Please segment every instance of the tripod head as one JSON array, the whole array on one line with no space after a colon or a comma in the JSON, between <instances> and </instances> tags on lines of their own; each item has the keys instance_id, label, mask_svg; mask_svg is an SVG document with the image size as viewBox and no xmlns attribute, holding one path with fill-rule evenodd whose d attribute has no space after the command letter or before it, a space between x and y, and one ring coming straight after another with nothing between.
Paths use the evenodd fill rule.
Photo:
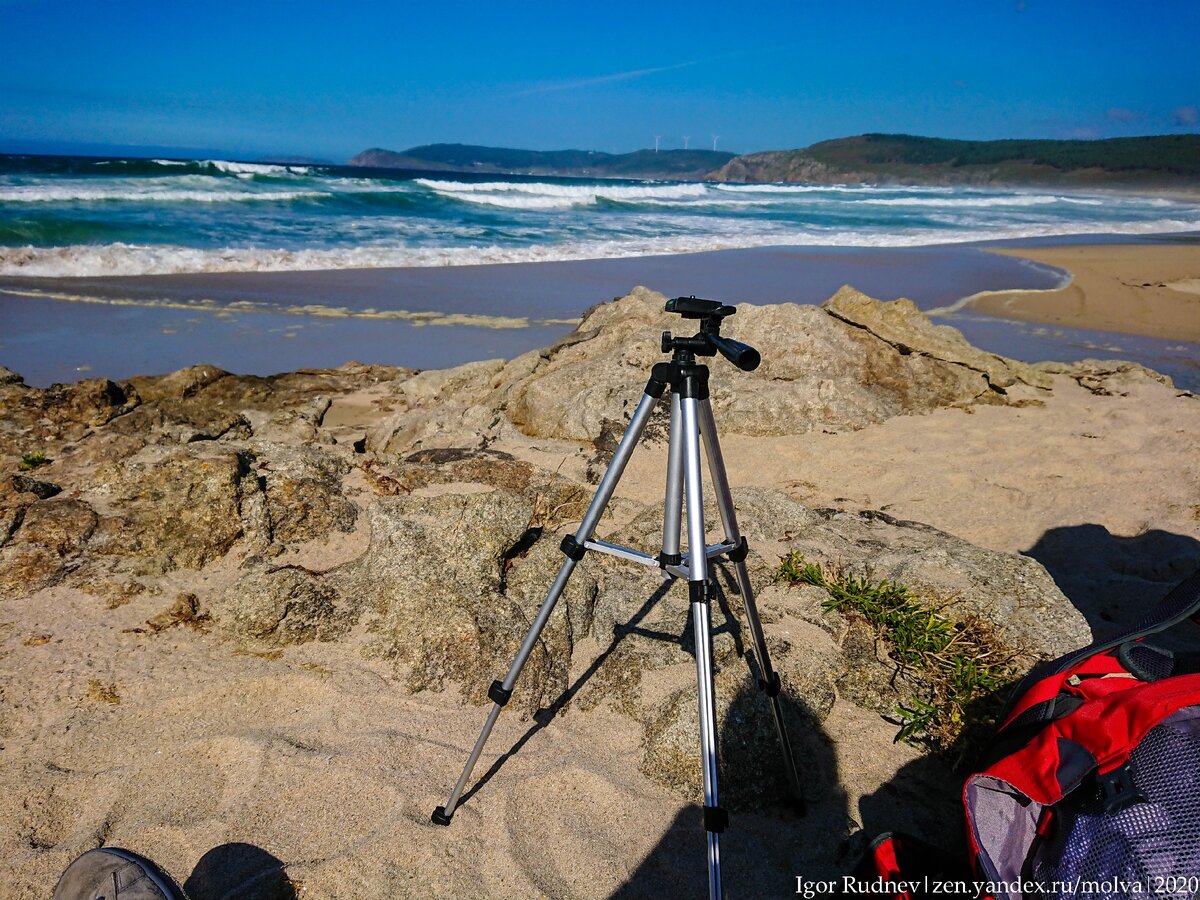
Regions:
<instances>
[{"instance_id":1,"label":"tripod head","mask_svg":"<svg viewBox=\"0 0 1200 900\"><path fill-rule=\"evenodd\" d=\"M736 313L735 307L715 301L690 296L676 298L666 301L665 310L679 315L686 319L700 320L700 332L690 337L675 337L669 332L662 332L662 349L664 353L674 353L675 361L681 363L693 363L696 356L715 356L718 352L738 368L747 372L755 370L762 360L758 351L747 344L721 336L720 330L723 319Z\"/></svg>"}]
</instances>

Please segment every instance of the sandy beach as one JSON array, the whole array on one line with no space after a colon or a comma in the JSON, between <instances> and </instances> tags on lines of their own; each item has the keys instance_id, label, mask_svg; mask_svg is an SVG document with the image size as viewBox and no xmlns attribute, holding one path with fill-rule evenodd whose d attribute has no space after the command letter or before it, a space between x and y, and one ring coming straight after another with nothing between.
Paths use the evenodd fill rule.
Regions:
<instances>
[{"instance_id":1,"label":"sandy beach","mask_svg":"<svg viewBox=\"0 0 1200 900\"><path fill-rule=\"evenodd\" d=\"M196 898L619 897L693 896L704 891L703 840L694 786L694 665L687 641L686 597L614 560L586 560L477 768L478 783L448 829L429 824L483 721L482 690L504 665L561 558L556 545L589 493L666 326L661 295L643 291L593 311L570 340L517 357L421 373L363 365L256 380L202 367L107 387L101 380L40 392L5 376L0 546L0 873L13 898L43 898L71 857L102 842L150 853ZM878 639L820 608L820 590L772 584L777 558L790 550L907 584L978 612L1033 655L1054 655L1121 624L1200 564L1200 412L1195 397L1128 363L1038 367L997 359L935 329L909 306L880 305L847 291L836 306L744 306L727 331L762 348L765 367L749 376L715 362L714 402L770 644L783 675L810 808L802 819L782 805L774 739L747 669L735 595L714 613L726 799L735 809L723 846L728 897L794 897L796 880L838 877L876 833L899 828L955 850L955 775L941 755L895 742L895 707L908 689ZM637 451L602 533L641 546L661 538L662 429ZM507 552L533 522L547 533L522 555ZM22 471L21 456L37 446L49 461Z\"/></svg>"},{"instance_id":2,"label":"sandy beach","mask_svg":"<svg viewBox=\"0 0 1200 900\"><path fill-rule=\"evenodd\" d=\"M996 253L1026 259L1067 270L1072 276L1070 285L1056 291L1006 291L984 295L971 302L972 308L990 315L1042 323L1125 333L1200 344L1200 244L1150 246L1088 245L1045 248L995 249Z\"/></svg>"}]
</instances>

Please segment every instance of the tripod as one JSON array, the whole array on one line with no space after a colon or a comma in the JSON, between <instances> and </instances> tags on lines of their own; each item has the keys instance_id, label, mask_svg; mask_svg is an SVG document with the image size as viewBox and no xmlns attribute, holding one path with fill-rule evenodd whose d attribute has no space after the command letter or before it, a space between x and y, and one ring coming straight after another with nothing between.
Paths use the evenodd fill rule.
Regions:
<instances>
[{"instance_id":1,"label":"tripod","mask_svg":"<svg viewBox=\"0 0 1200 900\"><path fill-rule=\"evenodd\" d=\"M565 560L503 681L493 681L488 692L492 707L463 770L445 805L437 807L430 818L436 824L448 826L466 784L503 707L509 702L516 681L578 562L590 551L607 554L637 564L661 569L667 576L687 580L694 635L699 704L704 821L707 838L710 900L722 898L719 839L729 819L717 800L717 740L709 605L715 589L710 577L711 560L724 559L733 564L760 670L759 687L769 698L791 788L798 803L802 797L780 701L781 682L770 661L745 562L749 546L739 532L709 398L708 367L696 359L721 354L741 370L756 370L761 357L754 347L720 336L721 320L737 312L733 306L691 297L668 300L665 310L700 322L700 331L692 337L674 337L668 332L663 333L662 352L673 354L670 362L655 363L640 401L576 533L565 537L561 545ZM670 421L662 551L656 556L594 538L594 531L656 405L670 386ZM721 543L706 545L701 472L701 443L705 450L725 538ZM688 553L681 553L681 525L686 502Z\"/></svg>"}]
</instances>

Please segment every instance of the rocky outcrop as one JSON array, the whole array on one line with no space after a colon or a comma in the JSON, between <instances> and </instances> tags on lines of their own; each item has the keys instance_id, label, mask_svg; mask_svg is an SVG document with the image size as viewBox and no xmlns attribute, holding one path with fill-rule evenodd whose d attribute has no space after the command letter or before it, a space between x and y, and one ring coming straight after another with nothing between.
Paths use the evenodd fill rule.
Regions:
<instances>
[{"instance_id":1,"label":"rocky outcrop","mask_svg":"<svg viewBox=\"0 0 1200 900\"><path fill-rule=\"evenodd\" d=\"M214 598L207 611L218 623L237 635L273 645L285 645L314 640L332 640L345 632L354 621L354 613L346 608L335 588L318 574L299 566L271 566L258 559L250 559L244 567L240 576L226 591Z\"/></svg>"},{"instance_id":2,"label":"rocky outcrop","mask_svg":"<svg viewBox=\"0 0 1200 900\"><path fill-rule=\"evenodd\" d=\"M66 441L75 441L140 405L140 396L131 384L118 384L106 379L88 379L69 385L56 385L43 390L27 388L14 372L7 377L0 379L0 409L4 409L4 416L0 418L0 455L18 457L28 453L45 452L48 447Z\"/></svg>"},{"instance_id":3,"label":"rocky outcrop","mask_svg":"<svg viewBox=\"0 0 1200 900\"><path fill-rule=\"evenodd\" d=\"M752 435L779 435L861 428L896 415L917 414L944 407L1004 401L1006 388L1018 383L1046 387L1048 377L1029 366L975 350L953 328L933 325L906 300L884 305L846 287L823 308L791 304L764 306L743 305L727 331L760 349L764 362L753 374L726 370L727 377L713 380L712 402L725 431ZM393 414L368 434L367 447L381 454L402 453L421 448L462 445L465 435L481 447L514 424L526 436L585 442L622 430L639 400L651 365L662 358L659 335L664 329L684 330L685 322L663 311L663 296L639 287L625 298L590 309L574 333L547 350L531 352L507 363L491 361L417 375L398 386Z\"/></svg>"},{"instance_id":4,"label":"rocky outcrop","mask_svg":"<svg viewBox=\"0 0 1200 900\"><path fill-rule=\"evenodd\" d=\"M968 343L959 331L949 326L935 324L910 301L902 299L890 302L880 302L845 286L821 307L840 320L863 329L896 348L903 355L917 354L921 356L982 373L993 389L1007 388L1019 382L1041 388L1050 388L1051 380L1047 373L1033 366L979 350Z\"/></svg>"},{"instance_id":5,"label":"rocky outcrop","mask_svg":"<svg viewBox=\"0 0 1200 900\"><path fill-rule=\"evenodd\" d=\"M776 491L745 489L738 492L739 520L744 522L743 531L759 544L782 539L789 551L799 551L806 559L873 580L903 584L934 603L950 618L980 617L995 627L1011 645L1024 650L1027 660L1057 656L1090 641L1090 632L1081 614L1066 599L1043 567L1032 558L986 550L924 524L899 520L877 511L812 510Z\"/></svg>"},{"instance_id":6,"label":"rocky outcrop","mask_svg":"<svg viewBox=\"0 0 1200 900\"><path fill-rule=\"evenodd\" d=\"M798 151L767 151L736 157L708 175L709 180L720 182L747 183L779 182L788 183L817 183L846 182L854 180L832 170L829 166Z\"/></svg>"},{"instance_id":7,"label":"rocky outcrop","mask_svg":"<svg viewBox=\"0 0 1200 900\"><path fill-rule=\"evenodd\" d=\"M148 447L136 455L98 473L99 488L109 501L119 525L111 530L99 551L131 560L138 574L160 575L178 568L197 569L223 556L245 532L240 512L248 460L234 447L204 443L172 447Z\"/></svg>"},{"instance_id":8,"label":"rocky outcrop","mask_svg":"<svg viewBox=\"0 0 1200 900\"><path fill-rule=\"evenodd\" d=\"M953 328L933 326L913 308L880 303L846 287L822 309L793 304L742 306L727 331L760 349L764 363L752 374L729 373L729 378L713 379L713 406L725 430L751 435L798 434L821 428L860 428L893 416L998 399L997 390L1021 380L1044 385L1045 377L971 348ZM509 418L528 435L586 440L600 433L606 420L625 422L639 398L650 365L661 358L657 331L685 324L662 311L662 296L640 289L622 300L594 309L584 319L575 336L514 382L506 408ZM524 357L510 366L519 371Z\"/></svg>"},{"instance_id":9,"label":"rocky outcrop","mask_svg":"<svg viewBox=\"0 0 1200 900\"><path fill-rule=\"evenodd\" d=\"M1037 364L1036 369L1048 375L1062 374L1068 376L1093 393L1100 396L1124 395L1132 385L1147 381L1153 381L1170 387L1174 386L1172 380L1167 376L1136 363L1119 360L1086 359L1070 363L1046 362Z\"/></svg>"},{"instance_id":10,"label":"rocky outcrop","mask_svg":"<svg viewBox=\"0 0 1200 900\"><path fill-rule=\"evenodd\" d=\"M410 692L454 688L481 704L493 678L503 677L563 560L558 542L583 514L593 488L536 462L543 443L575 450L596 473L611 452L660 353L659 332L685 324L662 311L663 296L642 289L589 311L574 334L544 351L429 373L358 365L255 379L200 366L120 385L99 379L37 391L8 376L0 380L5 411L0 446L8 471L0 485L0 584L7 598L62 584L76 585L118 609L147 590L179 595L178 580L193 570L185 599L145 620L152 635L188 623L273 654L317 641L391 662ZM880 651L871 629L822 608L818 589L786 589L772 582L779 554L793 550L833 568L903 583L937 603L946 616L986 620L1026 663L1077 646L1090 636L1083 620L1033 559L986 551L930 527L871 512L809 509L777 491L748 488L735 496L753 550L748 561L799 746L842 698L886 714L920 685ZM954 329L933 325L907 301L881 304L846 287L823 306L741 306L728 332L760 348L765 362L754 374L723 370L711 397L723 430L748 435L794 435L821 429L844 430L952 406L1006 403L1013 388L1045 389L1047 373L971 348ZM512 706L526 715L548 708L608 706L633 719L643 736L641 770L660 782L693 797L698 784L692 635L686 594L658 572L592 554L580 565L525 666ZM755 658L744 629L742 601L725 572L714 614L714 655L729 803L758 804L781 793L770 710L756 689ZM653 551L661 539L661 508L625 499L601 528L609 538ZM17 472L22 453L43 451L30 472ZM658 415L645 439L665 439L665 418ZM1101 385L1132 374L1106 370L1093 375Z\"/></svg>"}]
</instances>

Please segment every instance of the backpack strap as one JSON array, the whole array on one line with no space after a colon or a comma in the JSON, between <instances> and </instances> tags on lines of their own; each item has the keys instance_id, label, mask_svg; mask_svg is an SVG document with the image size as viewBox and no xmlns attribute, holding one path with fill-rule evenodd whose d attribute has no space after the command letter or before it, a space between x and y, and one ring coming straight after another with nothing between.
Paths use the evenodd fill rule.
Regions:
<instances>
[{"instance_id":1,"label":"backpack strap","mask_svg":"<svg viewBox=\"0 0 1200 900\"><path fill-rule=\"evenodd\" d=\"M1155 681L1170 677L1200 673L1200 651L1176 652L1166 648L1139 641L1123 643L1118 649L1117 657L1120 663L1132 674L1140 680L1146 682Z\"/></svg>"},{"instance_id":2,"label":"backpack strap","mask_svg":"<svg viewBox=\"0 0 1200 900\"><path fill-rule=\"evenodd\" d=\"M1008 719L1015 704L1033 684L1049 676L1065 672L1087 658L1154 634L1161 633L1200 612L1200 569L1183 580L1131 628L1112 638L1096 642L1062 657L1055 661L1034 667L1013 689L997 721L1001 723L997 731L998 735L1009 726ZM1200 665L1200 658L1192 662L1192 654L1174 654L1175 659L1189 658L1185 665ZM1169 674L1174 675L1186 673L1173 670Z\"/></svg>"}]
</instances>

